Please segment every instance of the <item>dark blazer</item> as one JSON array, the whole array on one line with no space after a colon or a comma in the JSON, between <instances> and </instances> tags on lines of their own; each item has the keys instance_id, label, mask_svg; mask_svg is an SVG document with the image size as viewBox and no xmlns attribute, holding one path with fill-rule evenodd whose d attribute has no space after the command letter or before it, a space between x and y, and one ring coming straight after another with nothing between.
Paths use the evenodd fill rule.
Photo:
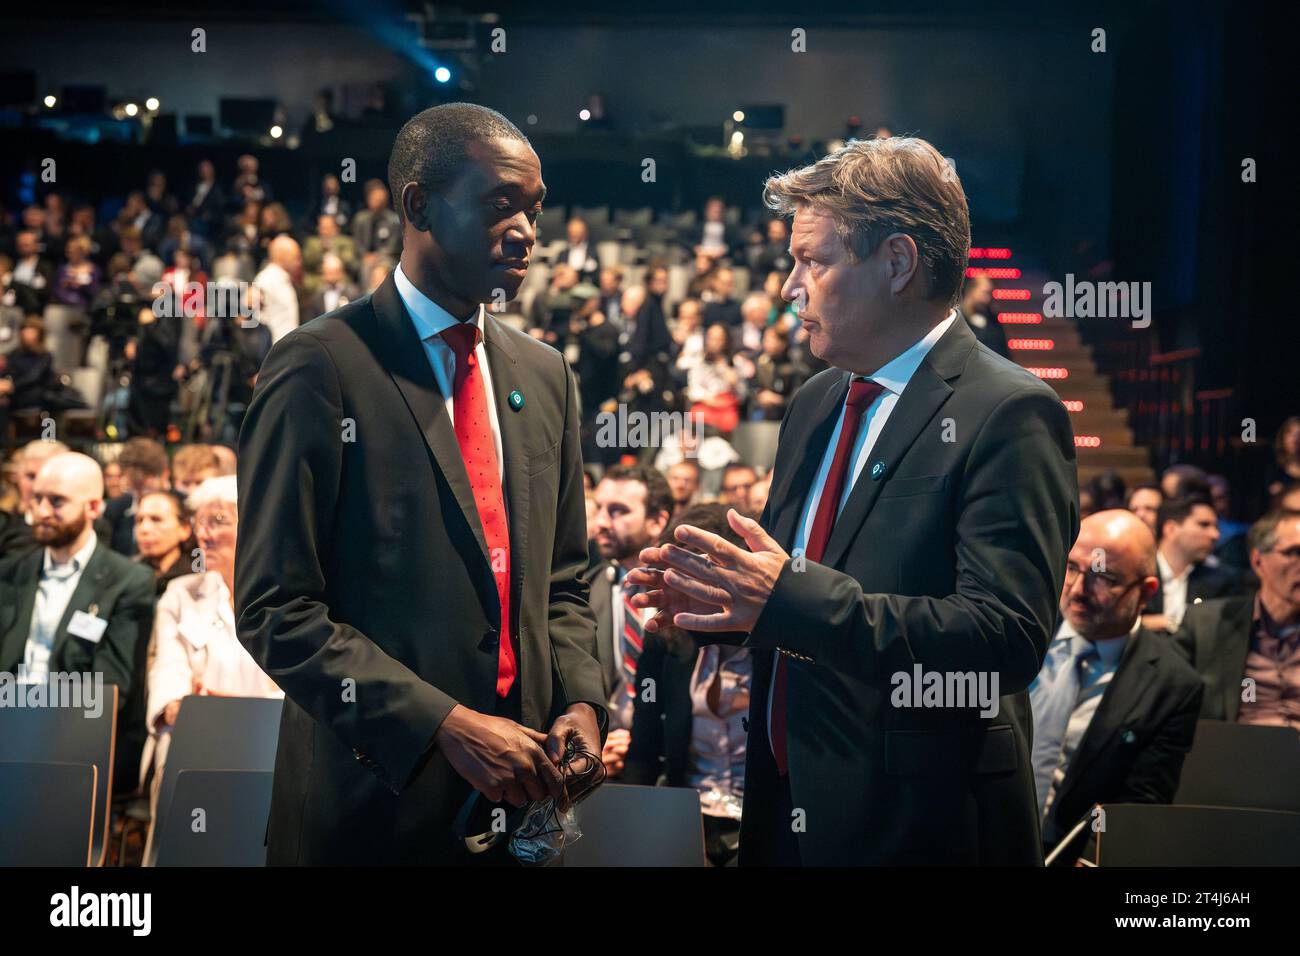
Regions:
<instances>
[{"instance_id":1,"label":"dark blazer","mask_svg":"<svg viewBox=\"0 0 1300 956\"><path fill-rule=\"evenodd\" d=\"M1200 678L1173 647L1168 635L1140 628L1125 646L1118 666L1071 761L1050 811L1061 837L1098 803L1172 803L1177 788L1184 759L1192 746L1204 688ZM1058 859L1071 864L1078 854L1067 851ZM1090 830L1075 841L1082 847Z\"/></svg>"},{"instance_id":2,"label":"dark blazer","mask_svg":"<svg viewBox=\"0 0 1300 956\"><path fill-rule=\"evenodd\" d=\"M129 557L134 556L138 550L134 535L134 496L128 492L106 501L102 515L96 526L102 543L106 544L119 554Z\"/></svg>"},{"instance_id":3,"label":"dark blazer","mask_svg":"<svg viewBox=\"0 0 1300 956\"><path fill-rule=\"evenodd\" d=\"M645 687L644 680L653 680L656 691L651 701L639 692L634 702L634 717L630 744L619 783L655 786L662 775L666 786L687 787L690 764L690 751L693 717L693 703L690 696L690 682L699 653L683 653L684 647L670 644L657 634L647 634L637 670L636 687Z\"/></svg>"},{"instance_id":4,"label":"dark blazer","mask_svg":"<svg viewBox=\"0 0 1300 956\"><path fill-rule=\"evenodd\" d=\"M240 641L287 695L281 723L268 835L268 861L273 864L458 863L466 851L453 840L452 823L471 790L432 744L436 730L456 704L493 714L501 617L492 567L465 466L426 353L390 275L374 293L308 323L275 344L262 367L239 438L240 538L234 582ZM511 551L511 612L519 638L521 723L543 731L573 702L591 702L604 724L603 685L594 653L595 629L581 572L588 565L575 387L563 355L486 315L485 337L501 431ZM525 401L516 411L508 400L516 389Z\"/></svg>"},{"instance_id":5,"label":"dark blazer","mask_svg":"<svg viewBox=\"0 0 1300 956\"><path fill-rule=\"evenodd\" d=\"M103 673L104 683L119 686L118 741L113 787L118 793L136 790L144 721L144 675L155 604L154 577L148 568L118 554L99 541L96 546L69 601L56 634L50 664L51 672ZM41 546L18 558L0 564L0 672L14 673L24 657L45 550ZM67 632L75 611L89 611L94 605L96 615L109 621L99 642L92 642Z\"/></svg>"},{"instance_id":6,"label":"dark blazer","mask_svg":"<svg viewBox=\"0 0 1300 956\"><path fill-rule=\"evenodd\" d=\"M1243 679L1251 643L1251 632L1255 598L1253 594L1210 600L1189 608L1178 631L1172 638L1174 647L1192 666L1206 685L1200 713L1200 719L1236 722L1240 708Z\"/></svg>"},{"instance_id":7,"label":"dark blazer","mask_svg":"<svg viewBox=\"0 0 1300 956\"><path fill-rule=\"evenodd\" d=\"M622 673L619 662L615 659L612 607L613 584L617 570L614 561L601 560L591 566L586 576L590 586L589 603L595 619L595 656L600 666L605 694L604 700L609 700L620 683Z\"/></svg>"},{"instance_id":8,"label":"dark blazer","mask_svg":"<svg viewBox=\"0 0 1300 956\"><path fill-rule=\"evenodd\" d=\"M1203 563L1194 566L1188 578L1186 605L1190 609L1196 602L1229 596L1238 592L1240 576L1232 570L1222 567L1212 567ZM1162 585L1147 603L1144 614L1163 614L1163 580Z\"/></svg>"},{"instance_id":9,"label":"dark blazer","mask_svg":"<svg viewBox=\"0 0 1300 956\"><path fill-rule=\"evenodd\" d=\"M788 761L792 805L806 813L807 830L796 837L804 865L957 864L1038 864L1042 858L1029 747L1030 715L1027 688L1037 674L1057 621L1066 557L1078 529L1077 483L1072 428L1058 397L1046 384L978 344L966 323L956 320L923 360L895 407L836 522L821 563L787 561L747 641L755 653L740 864L765 860L764 834L773 828L779 782L767 732L766 707L777 647L801 657L788 656ZM850 384L850 373L832 368L815 375L792 399L781 427L771 493L760 522L787 552ZM894 708L890 676L918 665L932 672L995 672L1002 697L998 715L982 719L977 708Z\"/></svg>"}]
</instances>

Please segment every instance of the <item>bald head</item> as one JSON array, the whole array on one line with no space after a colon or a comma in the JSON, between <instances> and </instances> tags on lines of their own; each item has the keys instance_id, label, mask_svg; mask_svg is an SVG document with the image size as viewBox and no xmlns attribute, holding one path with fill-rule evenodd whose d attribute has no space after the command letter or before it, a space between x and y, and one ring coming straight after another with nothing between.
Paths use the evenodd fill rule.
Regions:
<instances>
[{"instance_id":1,"label":"bald head","mask_svg":"<svg viewBox=\"0 0 1300 956\"><path fill-rule=\"evenodd\" d=\"M280 235L273 239L268 247L268 255L272 263L290 271L297 265L300 259L300 248L296 240L287 235Z\"/></svg>"},{"instance_id":2,"label":"bald head","mask_svg":"<svg viewBox=\"0 0 1300 956\"><path fill-rule=\"evenodd\" d=\"M1156 574L1156 542L1149 526L1133 513L1123 509L1112 509L1095 513L1080 521L1079 541L1087 538L1093 548L1101 548L1106 555L1108 564L1112 566L1118 561L1125 570L1144 577Z\"/></svg>"},{"instance_id":3,"label":"bald head","mask_svg":"<svg viewBox=\"0 0 1300 956\"><path fill-rule=\"evenodd\" d=\"M103 511L103 478L99 463L83 454L69 452L51 457L40 469L34 481L32 509L33 533L37 541L55 552L56 561L66 560L67 555L80 549L94 534L93 523Z\"/></svg>"},{"instance_id":4,"label":"bald head","mask_svg":"<svg viewBox=\"0 0 1300 956\"><path fill-rule=\"evenodd\" d=\"M1061 601L1062 612L1076 631L1088 640L1103 640L1128 634L1148 600L1159 586L1155 558L1156 544L1152 532L1140 518L1127 510L1114 509L1094 513L1083 520L1075 543L1068 556L1066 579Z\"/></svg>"},{"instance_id":5,"label":"bald head","mask_svg":"<svg viewBox=\"0 0 1300 956\"><path fill-rule=\"evenodd\" d=\"M103 500L103 480L101 467L93 458L79 453L67 452L51 457L41 468L36 479L37 490L44 488L57 490L61 495L89 500Z\"/></svg>"}]
</instances>

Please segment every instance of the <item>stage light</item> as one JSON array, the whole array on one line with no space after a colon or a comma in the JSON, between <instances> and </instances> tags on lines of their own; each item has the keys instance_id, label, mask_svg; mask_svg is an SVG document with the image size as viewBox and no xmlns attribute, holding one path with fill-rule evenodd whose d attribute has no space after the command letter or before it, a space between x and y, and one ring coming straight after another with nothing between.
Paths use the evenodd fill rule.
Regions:
<instances>
[{"instance_id":1,"label":"stage light","mask_svg":"<svg viewBox=\"0 0 1300 956\"><path fill-rule=\"evenodd\" d=\"M124 107L124 111L126 115L132 117L136 116L139 111L139 107L133 102L127 102Z\"/></svg>"},{"instance_id":2,"label":"stage light","mask_svg":"<svg viewBox=\"0 0 1300 956\"><path fill-rule=\"evenodd\" d=\"M1069 373L1068 369L1061 367L1025 367L1027 371L1041 379L1048 379L1057 380L1069 378Z\"/></svg>"},{"instance_id":3,"label":"stage light","mask_svg":"<svg viewBox=\"0 0 1300 956\"><path fill-rule=\"evenodd\" d=\"M270 135L273 139L279 139L283 134L283 130L281 126L277 124L272 126L269 131Z\"/></svg>"},{"instance_id":4,"label":"stage light","mask_svg":"<svg viewBox=\"0 0 1300 956\"><path fill-rule=\"evenodd\" d=\"M1022 312L1003 312L998 315L998 321L1003 324L1041 324L1042 320L1042 313Z\"/></svg>"},{"instance_id":5,"label":"stage light","mask_svg":"<svg viewBox=\"0 0 1300 956\"><path fill-rule=\"evenodd\" d=\"M447 83L451 77L451 71L445 66L436 67L434 74L435 79L440 83Z\"/></svg>"},{"instance_id":6,"label":"stage light","mask_svg":"<svg viewBox=\"0 0 1300 956\"><path fill-rule=\"evenodd\" d=\"M969 259L1007 259L1011 258L1011 249L1003 247L971 247L969 254Z\"/></svg>"},{"instance_id":7,"label":"stage light","mask_svg":"<svg viewBox=\"0 0 1300 956\"><path fill-rule=\"evenodd\" d=\"M1100 436L1090 435L1075 435L1074 440L1076 447L1091 448L1099 448L1102 442Z\"/></svg>"},{"instance_id":8,"label":"stage light","mask_svg":"<svg viewBox=\"0 0 1300 956\"><path fill-rule=\"evenodd\" d=\"M738 123L744 121L745 115L742 110L737 110L733 112L732 117L733 121Z\"/></svg>"},{"instance_id":9,"label":"stage light","mask_svg":"<svg viewBox=\"0 0 1300 956\"><path fill-rule=\"evenodd\" d=\"M584 108L579 111L579 117L581 121L589 121L591 114L589 110Z\"/></svg>"},{"instance_id":10,"label":"stage light","mask_svg":"<svg viewBox=\"0 0 1300 956\"><path fill-rule=\"evenodd\" d=\"M1043 338L1013 338L1008 340L1008 349L1015 351L1048 351L1054 349L1054 340Z\"/></svg>"},{"instance_id":11,"label":"stage light","mask_svg":"<svg viewBox=\"0 0 1300 956\"><path fill-rule=\"evenodd\" d=\"M1062 403L1067 410L1075 413L1083 411L1084 405L1083 401L1079 400L1062 400Z\"/></svg>"},{"instance_id":12,"label":"stage light","mask_svg":"<svg viewBox=\"0 0 1300 956\"><path fill-rule=\"evenodd\" d=\"M992 295L994 299L1003 300L1027 300L1031 298L1030 290L1026 289L994 289Z\"/></svg>"},{"instance_id":13,"label":"stage light","mask_svg":"<svg viewBox=\"0 0 1300 956\"><path fill-rule=\"evenodd\" d=\"M160 105L160 100L156 97L149 97L145 103L146 109L152 112L158 110Z\"/></svg>"},{"instance_id":14,"label":"stage light","mask_svg":"<svg viewBox=\"0 0 1300 956\"><path fill-rule=\"evenodd\" d=\"M57 98L53 95L46 95L43 100L45 107L52 109L57 105Z\"/></svg>"},{"instance_id":15,"label":"stage light","mask_svg":"<svg viewBox=\"0 0 1300 956\"><path fill-rule=\"evenodd\" d=\"M535 125L538 121L538 117L534 114L529 114L526 119L526 122L530 125Z\"/></svg>"}]
</instances>

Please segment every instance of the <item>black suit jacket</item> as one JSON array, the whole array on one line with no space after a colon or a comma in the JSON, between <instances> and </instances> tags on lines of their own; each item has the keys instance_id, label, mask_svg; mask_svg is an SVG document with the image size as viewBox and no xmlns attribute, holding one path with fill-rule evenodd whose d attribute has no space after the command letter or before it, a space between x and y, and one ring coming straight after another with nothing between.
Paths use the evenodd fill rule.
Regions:
<instances>
[{"instance_id":1,"label":"black suit jacket","mask_svg":"<svg viewBox=\"0 0 1300 956\"><path fill-rule=\"evenodd\" d=\"M894 408L834 527L821 563L787 561L748 639L755 655L740 863L763 862L779 783L767 733L766 706L777 647L801 656L788 658L788 762L792 806L805 810L806 830L797 837L803 864L1037 864L1042 859L1029 748L1030 716L1027 687L1036 675L1057 620L1066 556L1079 528L1074 436L1057 394L1032 375L979 345L965 322L955 321L923 360ZM850 374L831 368L812 378L793 398L782 423L771 494L760 522L787 552L849 387ZM997 716L981 719L978 708L892 708L891 676L917 664L927 671L997 673L1002 700Z\"/></svg>"},{"instance_id":2,"label":"black suit jacket","mask_svg":"<svg viewBox=\"0 0 1300 956\"><path fill-rule=\"evenodd\" d=\"M1125 646L1118 666L1071 761L1049 812L1061 837L1098 803L1172 803L1185 757L1192 745L1204 688L1200 678L1175 649L1167 635L1140 628ZM1071 864L1079 853L1066 852L1058 859ZM1090 830L1074 841L1082 847Z\"/></svg>"},{"instance_id":3,"label":"black suit jacket","mask_svg":"<svg viewBox=\"0 0 1300 956\"><path fill-rule=\"evenodd\" d=\"M1242 684L1251 643L1251 632L1255 594L1211 600L1189 608L1173 641L1174 646L1196 671L1206 686L1200 713L1200 719L1236 722L1242 700Z\"/></svg>"},{"instance_id":4,"label":"black suit jacket","mask_svg":"<svg viewBox=\"0 0 1300 956\"><path fill-rule=\"evenodd\" d=\"M1188 578L1186 604L1189 609L1198 602L1232 595L1239 590L1239 575L1227 568L1210 566L1203 563L1194 566ZM1163 614L1163 578L1162 587L1156 591L1145 607L1144 614Z\"/></svg>"},{"instance_id":5,"label":"black suit jacket","mask_svg":"<svg viewBox=\"0 0 1300 956\"><path fill-rule=\"evenodd\" d=\"M144 736L144 672L156 598L154 577L149 568L119 555L100 541L96 546L67 605L56 634L49 666L51 672L102 673L104 682L119 687L118 738L113 787L116 792L133 792L137 786L141 744ZM0 565L0 672L14 673L24 658L45 550L41 546ZM67 632L75 611L90 611L93 605L95 614L109 622L100 640L95 643Z\"/></svg>"},{"instance_id":6,"label":"black suit jacket","mask_svg":"<svg viewBox=\"0 0 1300 956\"><path fill-rule=\"evenodd\" d=\"M666 786L687 787L690 767L690 749L693 720L693 703L690 696L690 683L699 653L684 653L684 648L676 644L670 644L657 634L647 634L638 663L636 682L638 688L646 687L645 680L652 680L655 691L652 699L640 691L635 700L631 740L619 784L655 786L662 775Z\"/></svg>"},{"instance_id":7,"label":"black suit jacket","mask_svg":"<svg viewBox=\"0 0 1300 956\"><path fill-rule=\"evenodd\" d=\"M465 851L452 840L452 822L471 791L431 743L440 724L458 702L480 712L494 713L501 608L468 474L426 354L391 276L374 292L291 333L271 348L240 432L240 536L235 581L238 634L254 658L285 692L268 835L270 863L442 863L459 861ZM486 315L485 337L501 431L511 551L511 612L519 639L521 723L544 731L572 702L590 702L604 721L601 675L593 655L594 625L581 572L588 565L575 385L561 354ZM516 411L507 399L516 389L525 400Z\"/></svg>"},{"instance_id":8,"label":"black suit jacket","mask_svg":"<svg viewBox=\"0 0 1300 956\"><path fill-rule=\"evenodd\" d=\"M601 560L592 565L586 576L590 587L589 602L595 621L595 657L600 665L605 696L603 700L609 700L622 680L620 663L615 656L612 607L613 588L617 567L613 561Z\"/></svg>"}]
</instances>

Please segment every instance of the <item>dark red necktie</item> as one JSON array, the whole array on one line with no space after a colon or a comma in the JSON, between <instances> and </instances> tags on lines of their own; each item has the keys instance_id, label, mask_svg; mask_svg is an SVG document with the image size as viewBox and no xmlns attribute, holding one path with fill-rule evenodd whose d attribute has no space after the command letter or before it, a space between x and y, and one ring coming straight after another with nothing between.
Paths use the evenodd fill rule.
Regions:
<instances>
[{"instance_id":1,"label":"dark red necktie","mask_svg":"<svg viewBox=\"0 0 1300 956\"><path fill-rule=\"evenodd\" d=\"M853 448L866 410L885 388L872 381L853 379L846 401L847 406L835 451L804 551L805 559L820 563L832 530L851 463ZM788 677L785 654L778 654L774 681L771 716L772 748L780 776L788 774L787 740L787 709Z\"/></svg>"},{"instance_id":2,"label":"dark red necktie","mask_svg":"<svg viewBox=\"0 0 1300 956\"><path fill-rule=\"evenodd\" d=\"M474 494L478 515L484 532L501 608L501 617L496 694L503 698L508 695L517 673L517 657L510 625L510 564L509 539L502 485L490 420L487 393L476 353L479 329L472 320L444 330L441 334L456 355L453 391L454 430Z\"/></svg>"}]
</instances>

